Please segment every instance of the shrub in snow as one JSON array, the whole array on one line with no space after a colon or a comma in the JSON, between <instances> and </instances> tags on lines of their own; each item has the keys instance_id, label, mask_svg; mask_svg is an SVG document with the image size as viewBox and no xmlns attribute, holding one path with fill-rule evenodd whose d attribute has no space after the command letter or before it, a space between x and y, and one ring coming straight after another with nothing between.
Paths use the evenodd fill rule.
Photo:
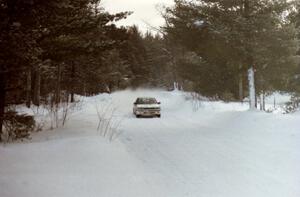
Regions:
<instances>
[{"instance_id":1,"label":"shrub in snow","mask_svg":"<svg viewBox=\"0 0 300 197\"><path fill-rule=\"evenodd\" d=\"M48 117L50 124L50 129L59 128L57 127L64 126L68 120L69 116L80 109L82 105L82 101L80 100L73 102L69 102L69 100L68 95L65 95L61 97L61 102L59 103L55 103L54 99L49 96L49 99L45 101L44 105L41 107L46 110L46 113Z\"/></svg>"},{"instance_id":2,"label":"shrub in snow","mask_svg":"<svg viewBox=\"0 0 300 197\"><path fill-rule=\"evenodd\" d=\"M116 138L121 134L121 130L119 128L122 122L122 119L118 118L115 115L115 111L116 113L117 109L111 102L107 103L102 103L100 104L96 102L95 107L97 112L98 122L97 131L101 133L99 134L104 137L108 137L110 141L114 140Z\"/></svg>"},{"instance_id":3,"label":"shrub in snow","mask_svg":"<svg viewBox=\"0 0 300 197\"><path fill-rule=\"evenodd\" d=\"M35 128L35 122L34 117L29 115L23 114L18 114L17 112L13 111L9 111L5 113L4 122L3 127L4 125L4 129L1 136L1 141L8 142L16 140L25 138L29 138L30 134Z\"/></svg>"},{"instance_id":4,"label":"shrub in snow","mask_svg":"<svg viewBox=\"0 0 300 197\"><path fill-rule=\"evenodd\" d=\"M299 109L300 99L300 98L296 96L292 96L291 101L286 103L284 108L284 112L287 113L292 113L298 110Z\"/></svg>"},{"instance_id":5,"label":"shrub in snow","mask_svg":"<svg viewBox=\"0 0 300 197\"><path fill-rule=\"evenodd\" d=\"M193 92L191 93L189 94L191 95L186 96L186 100L191 100L193 111L198 111L202 104L203 98L200 94Z\"/></svg>"},{"instance_id":6,"label":"shrub in snow","mask_svg":"<svg viewBox=\"0 0 300 197\"><path fill-rule=\"evenodd\" d=\"M225 102L229 102L234 101L236 100L233 93L229 92L224 92L221 96L221 100Z\"/></svg>"}]
</instances>

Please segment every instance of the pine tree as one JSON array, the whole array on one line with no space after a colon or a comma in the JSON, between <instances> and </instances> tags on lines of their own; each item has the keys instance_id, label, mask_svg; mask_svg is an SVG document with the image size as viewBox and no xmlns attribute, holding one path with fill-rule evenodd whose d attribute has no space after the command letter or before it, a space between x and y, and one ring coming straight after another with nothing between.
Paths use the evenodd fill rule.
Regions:
<instances>
[{"instance_id":1,"label":"pine tree","mask_svg":"<svg viewBox=\"0 0 300 197\"><path fill-rule=\"evenodd\" d=\"M146 52L146 64L150 73L149 80L150 85L153 87L168 87L170 83L174 82L170 80L166 75L172 71L168 70L168 66L171 61L171 56L170 56L168 47L166 44L165 40L162 36L158 34L154 35L152 33L148 32L144 35L143 41Z\"/></svg>"},{"instance_id":2,"label":"pine tree","mask_svg":"<svg viewBox=\"0 0 300 197\"><path fill-rule=\"evenodd\" d=\"M94 86L94 93L101 91L97 84L105 74L91 76L83 73L96 73L103 67L106 60L104 54L120 47L119 40L111 37L111 34L118 32L126 34L125 30L117 28L112 22L125 18L129 13L120 13L112 15L102 10L99 6L99 0L80 0L76 1L60 0L49 1L35 0L30 1L24 0L0 0L0 7L0 104L0 136L2 131L2 125L4 118L5 106L12 104L26 102L29 108L32 100L34 104L39 105L41 96L48 99L48 95L55 95L52 100L57 103L62 100L61 94L67 92L74 96L75 91L80 94L84 94L84 88L80 89L80 82L90 80L89 87Z\"/></svg>"},{"instance_id":3,"label":"pine tree","mask_svg":"<svg viewBox=\"0 0 300 197\"><path fill-rule=\"evenodd\" d=\"M166 33L171 34L174 40L185 46L190 50L196 52L208 65L217 65L216 69L221 69L226 65L236 76L236 80L239 80L238 73L244 73L250 68L254 68L256 73L261 73L264 68L271 70L277 66L283 68L292 65L298 43L295 38L295 29L284 14L293 8L292 3L284 0L276 1L261 0L249 1L220 1L204 0L192 1L177 0L174 8L167 9L165 17L167 24L165 28ZM219 80L222 78L217 78L214 80ZM265 74L263 78L267 78Z\"/></svg>"}]
</instances>

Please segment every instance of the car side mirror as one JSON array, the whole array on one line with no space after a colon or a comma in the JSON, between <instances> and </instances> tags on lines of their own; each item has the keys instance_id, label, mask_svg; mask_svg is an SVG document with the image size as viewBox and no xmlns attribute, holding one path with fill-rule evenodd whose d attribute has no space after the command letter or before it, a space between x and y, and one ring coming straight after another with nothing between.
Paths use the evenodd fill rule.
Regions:
<instances>
[{"instance_id":1,"label":"car side mirror","mask_svg":"<svg viewBox=\"0 0 300 197\"><path fill-rule=\"evenodd\" d=\"M156 103L161 104L160 100L159 102Z\"/></svg>"},{"instance_id":2,"label":"car side mirror","mask_svg":"<svg viewBox=\"0 0 300 197\"><path fill-rule=\"evenodd\" d=\"M136 102L132 103L135 105L138 103Z\"/></svg>"}]
</instances>

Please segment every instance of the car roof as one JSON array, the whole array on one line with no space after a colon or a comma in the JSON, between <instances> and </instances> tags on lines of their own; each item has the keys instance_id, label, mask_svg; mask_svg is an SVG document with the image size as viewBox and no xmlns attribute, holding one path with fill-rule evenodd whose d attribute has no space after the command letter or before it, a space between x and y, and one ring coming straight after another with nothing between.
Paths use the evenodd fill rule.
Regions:
<instances>
[{"instance_id":1,"label":"car roof","mask_svg":"<svg viewBox=\"0 0 300 197\"><path fill-rule=\"evenodd\" d=\"M155 99L155 97L139 97L136 99Z\"/></svg>"}]
</instances>

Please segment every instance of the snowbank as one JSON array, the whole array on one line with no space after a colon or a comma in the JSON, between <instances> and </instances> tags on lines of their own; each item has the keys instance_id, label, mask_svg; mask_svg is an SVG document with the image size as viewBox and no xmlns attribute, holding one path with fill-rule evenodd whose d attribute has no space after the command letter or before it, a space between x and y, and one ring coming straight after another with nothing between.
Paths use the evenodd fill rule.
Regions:
<instances>
[{"instance_id":1,"label":"snowbank","mask_svg":"<svg viewBox=\"0 0 300 197\"><path fill-rule=\"evenodd\" d=\"M83 196L130 197L181 197L185 196L194 197L204 196L223 197L227 196L234 197L300 197L300 151L300 113L287 115L277 114L271 114L255 111L248 111L248 104L215 102L204 101L196 104L198 111L194 111L195 103L186 99L187 95L179 91L171 92L160 90L127 90L114 93L110 95L104 94L93 97L84 98L81 110L73 114L65 127L56 130L41 132L34 135L32 140L27 142L0 146L0 197L30 197L34 196L49 197L79 197ZM122 132L118 139L110 143L107 139L101 138L97 129L97 123L96 106L112 106L117 109L114 118L123 118L121 128ZM162 118L154 118L136 119L132 114L132 104L138 96L155 96L162 104Z\"/></svg>"}]
</instances>

